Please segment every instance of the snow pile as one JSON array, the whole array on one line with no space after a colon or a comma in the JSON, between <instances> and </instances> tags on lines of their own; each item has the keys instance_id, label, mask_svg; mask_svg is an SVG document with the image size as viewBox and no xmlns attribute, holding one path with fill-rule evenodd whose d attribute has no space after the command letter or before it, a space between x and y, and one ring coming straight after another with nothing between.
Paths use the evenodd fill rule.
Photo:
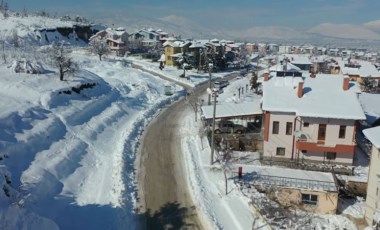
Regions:
<instances>
[{"instance_id":1,"label":"snow pile","mask_svg":"<svg viewBox=\"0 0 380 230\"><path fill-rule=\"evenodd\" d=\"M33 62L23 59L25 60L22 60L14 61L12 65L10 66L11 70L15 72L16 73L20 73L37 74L41 74L45 73L46 70L45 70L40 62Z\"/></svg>"}]
</instances>

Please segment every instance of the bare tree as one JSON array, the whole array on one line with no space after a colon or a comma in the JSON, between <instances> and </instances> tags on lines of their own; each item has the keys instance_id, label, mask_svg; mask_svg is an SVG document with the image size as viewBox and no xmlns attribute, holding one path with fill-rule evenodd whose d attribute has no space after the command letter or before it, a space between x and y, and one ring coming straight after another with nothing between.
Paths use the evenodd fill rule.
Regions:
<instances>
[{"instance_id":1,"label":"bare tree","mask_svg":"<svg viewBox=\"0 0 380 230\"><path fill-rule=\"evenodd\" d=\"M21 14L22 17L28 17L28 13L26 8L24 7Z\"/></svg>"},{"instance_id":2,"label":"bare tree","mask_svg":"<svg viewBox=\"0 0 380 230\"><path fill-rule=\"evenodd\" d=\"M195 121L197 121L197 115L199 107L202 106L202 100L199 100L199 99L196 95L193 90L189 92L187 92L187 100L193 109L195 113Z\"/></svg>"},{"instance_id":3,"label":"bare tree","mask_svg":"<svg viewBox=\"0 0 380 230\"><path fill-rule=\"evenodd\" d=\"M15 48L19 48L20 46L19 38L17 29L13 29L12 32L12 42Z\"/></svg>"},{"instance_id":4,"label":"bare tree","mask_svg":"<svg viewBox=\"0 0 380 230\"><path fill-rule=\"evenodd\" d=\"M110 53L110 48L106 42L106 40L105 39L101 39L95 38L90 41L89 46L91 52L99 56L99 59L101 62L103 54L104 55L106 55Z\"/></svg>"},{"instance_id":5,"label":"bare tree","mask_svg":"<svg viewBox=\"0 0 380 230\"><path fill-rule=\"evenodd\" d=\"M9 16L9 12L8 14L9 8L9 6L7 2L3 0L1 0L0 5L0 12L3 14L4 18L10 17Z\"/></svg>"},{"instance_id":6,"label":"bare tree","mask_svg":"<svg viewBox=\"0 0 380 230\"><path fill-rule=\"evenodd\" d=\"M2 58L4 63L7 63L5 49L5 39L2 39L0 40L2 52Z\"/></svg>"},{"instance_id":7,"label":"bare tree","mask_svg":"<svg viewBox=\"0 0 380 230\"><path fill-rule=\"evenodd\" d=\"M52 56L53 65L59 69L59 73L60 79L62 82L64 79L65 74L73 73L77 70L77 66L69 55L70 55L70 53L69 48L65 46L63 42L60 42L53 45L52 52L53 58Z\"/></svg>"}]
</instances>

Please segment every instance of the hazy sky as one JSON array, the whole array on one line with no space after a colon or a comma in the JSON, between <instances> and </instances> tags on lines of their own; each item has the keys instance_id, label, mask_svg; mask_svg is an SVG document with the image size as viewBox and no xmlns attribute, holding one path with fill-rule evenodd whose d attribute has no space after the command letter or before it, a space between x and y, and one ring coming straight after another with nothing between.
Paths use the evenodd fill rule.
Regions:
<instances>
[{"instance_id":1,"label":"hazy sky","mask_svg":"<svg viewBox=\"0 0 380 230\"><path fill-rule=\"evenodd\" d=\"M51 14L58 13L58 15L67 14L77 14L86 16L92 19L101 19L101 17L115 17L115 22L119 16L129 18L137 16L151 18L158 18L173 15L184 17L193 21L206 27L220 29L224 28L229 29L242 29L257 26L283 26L295 28L304 29L315 26L322 23L353 24L361 24L366 22L380 19L380 0L237 0L235 1L229 0L124 0L19 0L8 0L11 9L20 10L25 7L28 11L33 12L40 10L45 10Z\"/></svg>"}]
</instances>

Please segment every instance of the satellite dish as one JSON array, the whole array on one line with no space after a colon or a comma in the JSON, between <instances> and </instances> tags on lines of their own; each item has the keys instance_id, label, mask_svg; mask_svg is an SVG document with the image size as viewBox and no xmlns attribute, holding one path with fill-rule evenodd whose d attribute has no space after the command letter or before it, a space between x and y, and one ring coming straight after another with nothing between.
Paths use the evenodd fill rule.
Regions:
<instances>
[{"instance_id":1,"label":"satellite dish","mask_svg":"<svg viewBox=\"0 0 380 230\"><path fill-rule=\"evenodd\" d=\"M300 141L307 141L308 138L307 137L305 134L301 134L299 138Z\"/></svg>"}]
</instances>

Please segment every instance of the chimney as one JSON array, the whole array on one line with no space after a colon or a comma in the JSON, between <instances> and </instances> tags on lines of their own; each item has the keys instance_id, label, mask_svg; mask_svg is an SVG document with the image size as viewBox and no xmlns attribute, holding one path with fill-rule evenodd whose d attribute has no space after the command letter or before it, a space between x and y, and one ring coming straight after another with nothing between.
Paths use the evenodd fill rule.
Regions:
<instances>
[{"instance_id":1,"label":"chimney","mask_svg":"<svg viewBox=\"0 0 380 230\"><path fill-rule=\"evenodd\" d=\"M349 81L350 81L349 77L345 76L343 80L343 90L346 91L349 89Z\"/></svg>"},{"instance_id":2,"label":"chimney","mask_svg":"<svg viewBox=\"0 0 380 230\"><path fill-rule=\"evenodd\" d=\"M300 99L303 95L303 86L304 82L299 82L298 85L298 91L297 95Z\"/></svg>"},{"instance_id":3,"label":"chimney","mask_svg":"<svg viewBox=\"0 0 380 230\"><path fill-rule=\"evenodd\" d=\"M268 81L269 79L269 72L265 72L264 75L264 81Z\"/></svg>"}]
</instances>

